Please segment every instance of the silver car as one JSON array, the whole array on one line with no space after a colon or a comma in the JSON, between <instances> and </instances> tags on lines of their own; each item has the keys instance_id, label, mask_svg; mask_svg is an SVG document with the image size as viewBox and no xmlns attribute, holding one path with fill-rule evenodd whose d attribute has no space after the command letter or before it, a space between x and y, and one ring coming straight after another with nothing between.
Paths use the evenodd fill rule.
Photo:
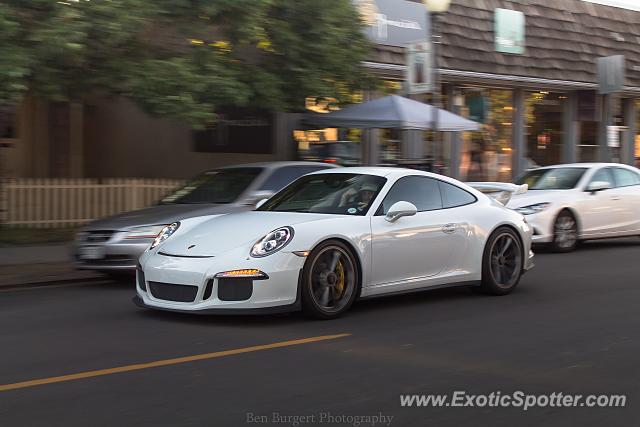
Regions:
<instances>
[{"instance_id":1,"label":"silver car","mask_svg":"<svg viewBox=\"0 0 640 427\"><path fill-rule=\"evenodd\" d=\"M257 201L267 198L296 179L305 174L335 166L324 163L306 162L275 162L271 163L257 163L225 167L205 172L161 200L157 205L135 211L120 214L90 222L78 231L73 248L73 255L77 268L116 273L135 269L139 257L150 244L163 227L173 222L188 218L206 215L227 213L253 209Z\"/></svg>"}]
</instances>

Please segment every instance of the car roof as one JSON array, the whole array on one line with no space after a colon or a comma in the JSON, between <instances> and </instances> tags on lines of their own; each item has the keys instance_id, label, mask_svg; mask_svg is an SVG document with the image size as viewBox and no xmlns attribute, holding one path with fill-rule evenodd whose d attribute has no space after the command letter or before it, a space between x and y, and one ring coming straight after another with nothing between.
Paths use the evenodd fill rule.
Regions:
<instances>
[{"instance_id":1,"label":"car roof","mask_svg":"<svg viewBox=\"0 0 640 427\"><path fill-rule=\"evenodd\" d=\"M335 169L316 171L311 174L338 173L348 173L370 175L392 178L409 175L416 175L425 176L448 181L456 181L451 178L441 175L429 172L427 172L415 169L395 167L371 167L362 166L358 167L344 167Z\"/></svg>"},{"instance_id":2,"label":"car roof","mask_svg":"<svg viewBox=\"0 0 640 427\"><path fill-rule=\"evenodd\" d=\"M533 168L530 170L541 169L549 169L569 167L581 167L585 168L602 167L610 167L612 166L630 168L634 168L634 167L626 164L609 162L586 162L582 163L575 163L561 164L548 166L544 166Z\"/></svg>"},{"instance_id":3,"label":"car roof","mask_svg":"<svg viewBox=\"0 0 640 427\"><path fill-rule=\"evenodd\" d=\"M211 170L254 167L267 168L272 169L291 166L313 166L324 167L328 169L338 167L335 165L322 162L302 161L275 161L273 162L259 162L239 164L224 166L219 167Z\"/></svg>"}]
</instances>

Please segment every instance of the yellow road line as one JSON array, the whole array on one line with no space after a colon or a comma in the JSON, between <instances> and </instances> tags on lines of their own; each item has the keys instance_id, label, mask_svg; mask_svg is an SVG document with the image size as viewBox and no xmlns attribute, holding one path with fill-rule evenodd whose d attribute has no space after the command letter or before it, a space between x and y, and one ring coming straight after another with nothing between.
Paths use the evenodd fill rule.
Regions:
<instances>
[{"instance_id":1,"label":"yellow road line","mask_svg":"<svg viewBox=\"0 0 640 427\"><path fill-rule=\"evenodd\" d=\"M155 361L146 363L128 365L106 369L82 372L60 376L32 380L9 384L0 385L0 392L49 384L76 380L152 368L185 363L228 356L285 347L287 347L324 341L346 337L352 335L347 333L342 334L319 336L248 347L202 354Z\"/></svg>"}]
</instances>

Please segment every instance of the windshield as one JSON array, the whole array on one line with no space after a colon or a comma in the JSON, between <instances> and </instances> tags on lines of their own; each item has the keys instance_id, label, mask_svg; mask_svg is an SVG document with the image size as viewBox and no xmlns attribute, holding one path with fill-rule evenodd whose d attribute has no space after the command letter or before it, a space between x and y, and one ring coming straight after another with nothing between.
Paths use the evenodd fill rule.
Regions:
<instances>
[{"instance_id":1,"label":"windshield","mask_svg":"<svg viewBox=\"0 0 640 427\"><path fill-rule=\"evenodd\" d=\"M516 180L516 184L527 184L529 190L559 190L575 188L579 181L588 168L576 167L570 168L561 168L537 169L526 172L523 176Z\"/></svg>"},{"instance_id":2,"label":"windshield","mask_svg":"<svg viewBox=\"0 0 640 427\"><path fill-rule=\"evenodd\" d=\"M207 203L216 204L225 204L234 202L248 187L258 175L262 172L262 168L254 167L249 167L245 168L237 168L221 169L207 172L197 177L178 190L161 200L161 204L203 204Z\"/></svg>"},{"instance_id":3,"label":"windshield","mask_svg":"<svg viewBox=\"0 0 640 427\"><path fill-rule=\"evenodd\" d=\"M365 215L382 187L387 180L382 177L369 175L338 173L308 175L300 178L270 199L257 210L261 211L302 212L353 215Z\"/></svg>"}]
</instances>

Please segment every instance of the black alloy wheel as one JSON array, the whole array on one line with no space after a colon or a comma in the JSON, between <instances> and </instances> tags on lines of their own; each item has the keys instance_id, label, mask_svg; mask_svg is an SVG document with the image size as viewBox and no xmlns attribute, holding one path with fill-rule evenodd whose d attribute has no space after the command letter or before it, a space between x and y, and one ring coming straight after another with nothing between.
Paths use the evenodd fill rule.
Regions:
<instances>
[{"instance_id":1,"label":"black alloy wheel","mask_svg":"<svg viewBox=\"0 0 640 427\"><path fill-rule=\"evenodd\" d=\"M481 291L496 295L504 295L510 293L518 284L522 274L524 262L523 250L520 240L515 231L506 227L502 227L495 231L490 237L486 245L483 258Z\"/></svg>"},{"instance_id":2,"label":"black alloy wheel","mask_svg":"<svg viewBox=\"0 0 640 427\"><path fill-rule=\"evenodd\" d=\"M303 311L310 316L322 319L331 319L339 316L349 309L356 297L359 281L359 274L354 256L351 250L343 243L339 241L328 241L321 244L310 253L303 269L302 292Z\"/></svg>"}]
</instances>

